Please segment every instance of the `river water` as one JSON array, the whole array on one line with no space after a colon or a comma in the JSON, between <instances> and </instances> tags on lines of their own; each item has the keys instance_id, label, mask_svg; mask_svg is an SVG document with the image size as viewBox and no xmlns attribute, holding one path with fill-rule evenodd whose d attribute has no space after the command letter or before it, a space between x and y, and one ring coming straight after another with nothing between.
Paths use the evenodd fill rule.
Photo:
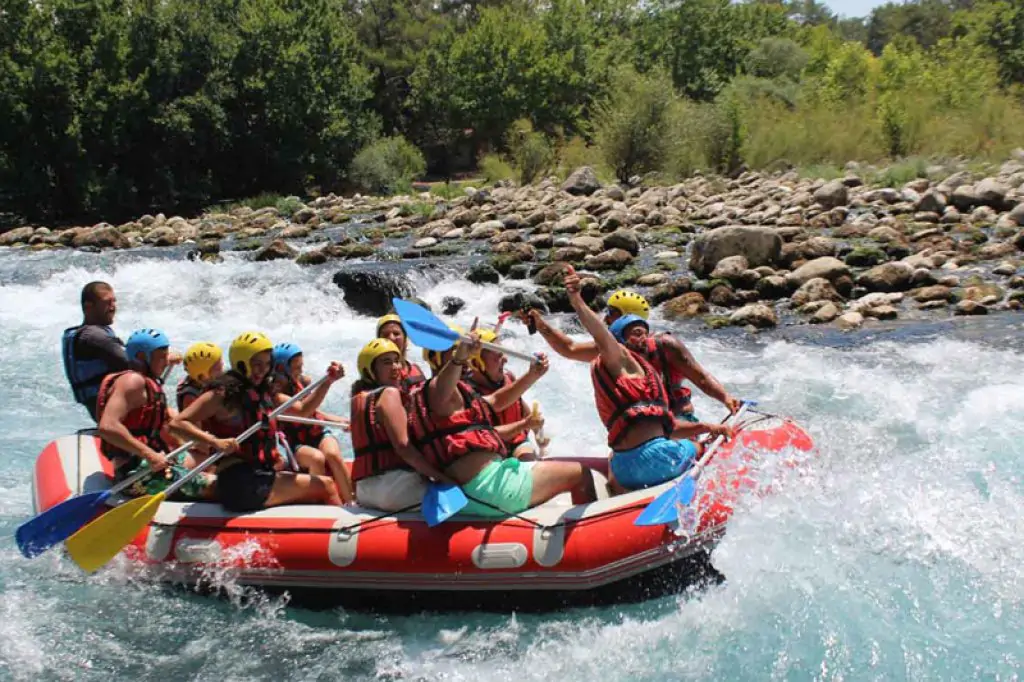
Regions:
<instances>
[{"instance_id":1,"label":"river water","mask_svg":"<svg viewBox=\"0 0 1024 682\"><path fill-rule=\"evenodd\" d=\"M711 560L726 580L713 587L630 606L577 609L540 615L492 614L381 616L340 610L308 610L240 588L224 575L222 600L164 588L118 564L88 579L55 551L29 562L19 555L13 530L31 514L29 473L37 454L50 439L88 425L84 410L73 404L60 365L59 332L80 320L79 291L87 280L104 279L114 284L120 304L115 328L123 338L138 325L164 328L179 349L204 338L226 345L240 331L253 327L302 346L311 375L336 358L353 376L357 349L373 335L373 320L350 311L326 269L302 269L290 262L252 263L231 257L216 267L151 252L27 254L0 249L0 585L0 679L27 680L582 680L1010 680L1019 678L1024 650L1024 330L1019 316L845 334L791 328L753 338L738 330L710 333L681 327L691 349L736 395L759 399L764 409L795 417L815 438L821 455L782 482L773 496L743 502ZM585 367L557 359L530 397L541 400L556 448L600 452L603 440ZM493 322L501 288L413 274L420 296L432 304L456 294L469 303L457 320ZM513 347L536 351L538 341L510 322ZM348 413L347 389L339 384L325 406L332 412ZM723 410L702 396L697 409L717 419Z\"/></svg>"}]
</instances>

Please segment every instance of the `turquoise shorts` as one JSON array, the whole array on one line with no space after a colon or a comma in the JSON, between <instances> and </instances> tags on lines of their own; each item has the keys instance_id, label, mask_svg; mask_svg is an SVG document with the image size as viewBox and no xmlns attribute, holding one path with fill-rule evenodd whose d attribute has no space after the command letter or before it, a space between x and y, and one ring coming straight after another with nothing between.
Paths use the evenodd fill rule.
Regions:
<instances>
[{"instance_id":1,"label":"turquoise shorts","mask_svg":"<svg viewBox=\"0 0 1024 682\"><path fill-rule=\"evenodd\" d=\"M686 413L677 413L674 415L676 419L693 423L699 423L699 420L693 411Z\"/></svg>"},{"instance_id":2,"label":"turquoise shorts","mask_svg":"<svg viewBox=\"0 0 1024 682\"><path fill-rule=\"evenodd\" d=\"M522 512L529 508L533 490L532 463L510 458L492 462L466 484L461 487L469 501L462 513L486 517L502 517ZM482 504L476 500L488 503Z\"/></svg>"},{"instance_id":3,"label":"turquoise shorts","mask_svg":"<svg viewBox=\"0 0 1024 682\"><path fill-rule=\"evenodd\" d=\"M635 490L654 486L678 477L692 466L697 452L696 444L688 440L672 440L660 437L648 441L633 449L616 451L610 462L610 468L616 481L625 488Z\"/></svg>"}]
</instances>

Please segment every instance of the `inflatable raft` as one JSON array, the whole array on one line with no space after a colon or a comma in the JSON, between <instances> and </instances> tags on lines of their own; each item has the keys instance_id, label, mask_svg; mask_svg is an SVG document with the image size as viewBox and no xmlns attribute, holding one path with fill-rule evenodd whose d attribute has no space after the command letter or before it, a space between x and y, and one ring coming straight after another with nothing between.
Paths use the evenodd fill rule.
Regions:
<instances>
[{"instance_id":1,"label":"inflatable raft","mask_svg":"<svg viewBox=\"0 0 1024 682\"><path fill-rule=\"evenodd\" d=\"M736 439L720 448L701 478L691 514L682 523L644 528L633 523L645 506L673 483L613 497L607 494L607 457L569 458L591 467L600 500L577 505L565 494L520 515L500 521L458 516L430 529L417 511L392 515L371 508L294 505L241 514L227 512L219 504L164 502L152 522L123 550L128 560L148 567L156 579L202 589L229 576L235 584L287 591L299 603L338 604L375 609L456 608L542 609L577 604L639 600L679 589L708 571L707 553L724 531L738 495L764 493L775 465L790 466L813 447L810 437L793 422L750 415ZM110 463L99 454L97 437L86 432L56 439L38 456L32 482L34 510L42 512L74 495L109 488Z\"/></svg>"}]
</instances>

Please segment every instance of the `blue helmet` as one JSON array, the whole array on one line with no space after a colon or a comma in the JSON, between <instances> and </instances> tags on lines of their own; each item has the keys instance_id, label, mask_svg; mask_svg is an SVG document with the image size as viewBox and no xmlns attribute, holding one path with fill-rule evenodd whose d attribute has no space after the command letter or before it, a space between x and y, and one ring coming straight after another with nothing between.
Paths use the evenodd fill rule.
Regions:
<instances>
[{"instance_id":1,"label":"blue helmet","mask_svg":"<svg viewBox=\"0 0 1024 682\"><path fill-rule=\"evenodd\" d=\"M169 338L163 331L150 328L146 328L133 331L129 337L125 345L126 356L131 360L134 360L139 352L144 353L147 365L150 363L152 354L155 351L162 348L167 348L171 345Z\"/></svg>"},{"instance_id":2,"label":"blue helmet","mask_svg":"<svg viewBox=\"0 0 1024 682\"><path fill-rule=\"evenodd\" d=\"M297 355L302 354L302 349L294 343L281 343L274 346L272 352L272 363L275 369L281 364L287 371L289 362Z\"/></svg>"},{"instance_id":3,"label":"blue helmet","mask_svg":"<svg viewBox=\"0 0 1024 682\"><path fill-rule=\"evenodd\" d=\"M642 324L649 332L650 328L648 322L640 316L632 314L628 314L620 317L613 322L609 327L614 337L621 343L625 343L625 334L627 327L637 324Z\"/></svg>"}]
</instances>

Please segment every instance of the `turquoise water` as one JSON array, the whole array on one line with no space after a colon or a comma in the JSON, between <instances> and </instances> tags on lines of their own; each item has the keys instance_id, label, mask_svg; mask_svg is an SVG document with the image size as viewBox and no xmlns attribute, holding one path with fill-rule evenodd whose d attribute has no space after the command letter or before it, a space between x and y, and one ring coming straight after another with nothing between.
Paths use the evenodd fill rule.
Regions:
<instances>
[{"instance_id":1,"label":"turquoise water","mask_svg":"<svg viewBox=\"0 0 1024 682\"><path fill-rule=\"evenodd\" d=\"M753 340L740 333L690 334L691 349L738 395L758 398L765 409L795 416L815 437L821 457L784 479L772 497L745 500L711 561L727 580L716 587L632 606L568 610L547 615L471 614L384 616L293 608L285 597L265 597L238 587L229 573L217 577L226 599L215 599L160 587L118 562L90 579L56 553L25 561L13 545L14 528L30 514L29 473L37 452L52 438L87 425L84 410L72 404L59 361L59 331L81 319L77 296L83 283L98 277L114 283L120 304L115 329L123 336L140 325L163 327L180 348L202 338L225 344L242 329L257 328L302 345L311 375L336 358L353 374L356 351L373 334L373 321L350 312L326 270L301 269L291 263L206 265L144 254L25 254L0 250L0 477L0 679L393 680L706 680L749 679L1018 680L1024 651L1024 459L1024 336L1019 318L1005 317L974 327L849 336L787 331ZM556 359L533 395L543 403L554 444L581 452L600 451L603 440L584 367ZM469 302L459 321L492 320L502 290L453 280L420 280L420 295L433 304L452 294ZM328 400L328 410L347 413L347 390L340 385ZM533 350L537 342L510 322L514 347ZM697 407L717 419L722 410L703 397Z\"/></svg>"}]
</instances>

